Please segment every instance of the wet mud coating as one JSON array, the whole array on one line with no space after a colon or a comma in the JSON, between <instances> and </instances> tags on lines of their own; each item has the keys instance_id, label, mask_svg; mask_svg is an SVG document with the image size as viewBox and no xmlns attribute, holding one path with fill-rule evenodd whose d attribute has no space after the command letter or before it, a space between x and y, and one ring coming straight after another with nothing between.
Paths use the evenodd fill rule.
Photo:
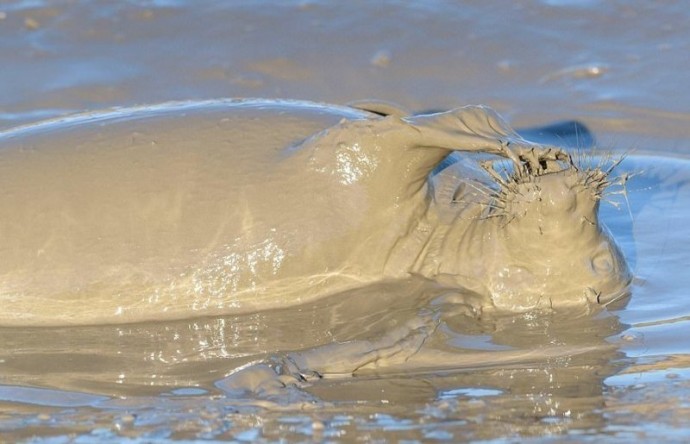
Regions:
<instances>
[{"instance_id":1,"label":"wet mud coating","mask_svg":"<svg viewBox=\"0 0 690 444\"><path fill-rule=\"evenodd\" d=\"M0 134L0 185L6 192L0 200L7 216L0 223L0 247L5 253L1 273L3 298L0 325L82 325L192 318L288 307L388 279L404 279L416 274L468 294L468 305L478 312L494 307L511 312L542 308L601 305L624 296L631 277L620 252L598 221L598 204L612 180L601 168L578 167L561 148L524 141L489 107L462 107L447 112L404 117L374 115L355 109L310 103L247 100L163 105L89 114L26 126ZM502 177L486 159L487 179L480 180L478 159L446 159L454 151L500 155L511 159L515 171Z\"/></svg>"},{"instance_id":2,"label":"wet mud coating","mask_svg":"<svg viewBox=\"0 0 690 444\"><path fill-rule=\"evenodd\" d=\"M690 280L690 180L687 69L688 9L684 3L541 0L462 2L397 2L133 0L129 2L13 0L0 3L0 254L0 442L320 441L685 442L688 436Z\"/></svg>"}]
</instances>

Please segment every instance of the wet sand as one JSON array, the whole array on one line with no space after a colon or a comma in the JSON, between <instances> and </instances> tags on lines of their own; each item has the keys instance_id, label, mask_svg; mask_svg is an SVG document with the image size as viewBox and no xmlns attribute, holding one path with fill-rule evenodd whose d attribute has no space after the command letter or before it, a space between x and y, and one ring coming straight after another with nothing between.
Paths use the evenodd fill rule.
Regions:
<instances>
[{"instance_id":1,"label":"wet sand","mask_svg":"<svg viewBox=\"0 0 690 444\"><path fill-rule=\"evenodd\" d=\"M0 4L1 128L81 111L175 100L251 97L307 99L342 104L365 97L392 101L418 112L478 103L494 106L518 128L577 118L593 130L599 147L621 152L633 151L620 170L640 174L629 182L627 196L610 196L621 207L602 205L603 217L626 254L636 276L628 306L592 317L528 316L475 320L442 291L414 281L397 287L378 287L294 310L265 312L244 316L104 327L0 329L0 429L4 440L54 437L58 440L182 439L291 440L411 439L420 440L516 439L594 441L666 438L681 441L690 431L686 399L690 391L688 272L690 231L686 223L690 206L689 115L686 83L687 9L681 3L529 1L458 6L432 1L409 5L396 2L204 2L164 0L120 3L13 1ZM258 397L227 388L227 377L244 364L286 354L296 357L333 341L378 340L403 322L431 314L439 324L427 345L455 356L451 364L422 365L393 372L365 369L355 378L325 380L275 396Z\"/></svg>"}]
</instances>

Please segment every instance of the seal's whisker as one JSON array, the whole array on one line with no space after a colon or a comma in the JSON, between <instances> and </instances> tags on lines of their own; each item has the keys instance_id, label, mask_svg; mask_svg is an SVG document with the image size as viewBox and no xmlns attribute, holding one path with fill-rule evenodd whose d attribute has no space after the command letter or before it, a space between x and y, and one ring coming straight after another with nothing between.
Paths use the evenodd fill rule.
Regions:
<instances>
[{"instance_id":1,"label":"seal's whisker","mask_svg":"<svg viewBox=\"0 0 690 444\"><path fill-rule=\"evenodd\" d=\"M510 214L503 212L499 212L501 213L490 213L486 215L481 216L477 218L474 219L476 220L486 220L496 218L504 218L508 216Z\"/></svg>"},{"instance_id":2,"label":"seal's whisker","mask_svg":"<svg viewBox=\"0 0 690 444\"><path fill-rule=\"evenodd\" d=\"M626 203L626 205L631 222L635 220L632 213L631 206L629 200L627 184L632 176L626 173L619 177L619 182L618 184L621 188L620 193L623 197Z\"/></svg>"},{"instance_id":3,"label":"seal's whisker","mask_svg":"<svg viewBox=\"0 0 690 444\"><path fill-rule=\"evenodd\" d=\"M510 219L509 219L503 224L501 228L503 229L504 228L512 222L517 216L513 214L514 215L511 215Z\"/></svg>"},{"instance_id":4,"label":"seal's whisker","mask_svg":"<svg viewBox=\"0 0 690 444\"><path fill-rule=\"evenodd\" d=\"M608 301L603 304L601 304L605 307L609 306L609 305L628 297L628 293L627 292L623 292L619 294L612 299Z\"/></svg>"},{"instance_id":5,"label":"seal's whisker","mask_svg":"<svg viewBox=\"0 0 690 444\"><path fill-rule=\"evenodd\" d=\"M475 201L467 200L453 200L450 202L455 203L467 204L470 205L475 204L480 206L487 207L493 209L500 209L502 210L506 208L504 205L499 205L492 202Z\"/></svg>"},{"instance_id":6,"label":"seal's whisker","mask_svg":"<svg viewBox=\"0 0 690 444\"><path fill-rule=\"evenodd\" d=\"M608 176L616 167L618 167L625 158L625 154L622 154L618 159L614 161L604 173Z\"/></svg>"},{"instance_id":7,"label":"seal's whisker","mask_svg":"<svg viewBox=\"0 0 690 444\"><path fill-rule=\"evenodd\" d=\"M614 178L605 181L605 186L600 186L598 191L602 196L606 197L605 201L611 204L616 208L620 208L621 202L615 202L607 197L621 195L626 205L631 222L634 220L629 199L629 190L627 186L630 179L644 173L643 171L634 171L632 172L625 172ZM626 151L608 167L605 173L608 177L616 167L620 165L625 158L629 155L630 151ZM620 189L611 190L610 187L615 187L613 186L620 187Z\"/></svg>"},{"instance_id":8,"label":"seal's whisker","mask_svg":"<svg viewBox=\"0 0 690 444\"><path fill-rule=\"evenodd\" d=\"M476 191L483 194L484 195L489 197L493 197L495 194L495 190L494 190L483 184L477 180L473 180L471 181L465 182Z\"/></svg>"},{"instance_id":9,"label":"seal's whisker","mask_svg":"<svg viewBox=\"0 0 690 444\"><path fill-rule=\"evenodd\" d=\"M499 174L494 168L494 161L487 161L480 164L483 169L495 180L502 186L506 186L508 185L505 181L504 177Z\"/></svg>"},{"instance_id":10,"label":"seal's whisker","mask_svg":"<svg viewBox=\"0 0 690 444\"><path fill-rule=\"evenodd\" d=\"M613 206L614 208L619 209L622 203L607 199L603 197L600 197L600 201L601 200Z\"/></svg>"},{"instance_id":11,"label":"seal's whisker","mask_svg":"<svg viewBox=\"0 0 690 444\"><path fill-rule=\"evenodd\" d=\"M478 221L482 221L490 219L507 217L509 214L502 210L497 211L493 211L487 212L479 216L464 217L462 216L458 217L457 220Z\"/></svg>"}]
</instances>

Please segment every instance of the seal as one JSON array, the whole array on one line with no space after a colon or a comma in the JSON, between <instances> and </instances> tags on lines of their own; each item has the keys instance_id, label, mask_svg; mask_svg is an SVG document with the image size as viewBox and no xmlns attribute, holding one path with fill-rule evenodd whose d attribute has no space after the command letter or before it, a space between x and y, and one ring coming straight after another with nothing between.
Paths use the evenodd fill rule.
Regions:
<instances>
[{"instance_id":1,"label":"seal","mask_svg":"<svg viewBox=\"0 0 690 444\"><path fill-rule=\"evenodd\" d=\"M0 325L80 325L174 319L257 311L294 305L375 282L418 274L480 298L482 307L515 310L578 304L603 304L626 289L631 277L622 255L597 218L599 199L608 182L605 171L578 168L560 148L525 141L488 107L471 106L434 114L410 116L404 113L296 101L222 100L175 103L82 114L0 132ZM511 159L514 171L502 174L488 166L485 174L474 159L446 159L454 151L477 152Z\"/></svg>"}]
</instances>

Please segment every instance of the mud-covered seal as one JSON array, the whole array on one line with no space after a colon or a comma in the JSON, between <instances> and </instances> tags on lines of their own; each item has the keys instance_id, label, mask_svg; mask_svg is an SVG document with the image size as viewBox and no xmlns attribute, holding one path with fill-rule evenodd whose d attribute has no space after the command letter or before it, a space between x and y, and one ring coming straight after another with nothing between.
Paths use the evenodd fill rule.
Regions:
<instances>
[{"instance_id":1,"label":"mud-covered seal","mask_svg":"<svg viewBox=\"0 0 690 444\"><path fill-rule=\"evenodd\" d=\"M631 277L621 254L597 219L598 204L608 176L602 170L577 168L562 150L525 141L489 108L473 106L440 113L415 116L296 101L228 100L169 104L82 114L0 132L0 325L71 325L159 320L247 312L297 304L373 282L418 274L482 298L482 306L513 310L572 304L601 304L625 291ZM452 151L478 152L507 157L515 164L511 173L495 175L493 182L481 178L475 160L444 161Z\"/></svg>"}]
</instances>

